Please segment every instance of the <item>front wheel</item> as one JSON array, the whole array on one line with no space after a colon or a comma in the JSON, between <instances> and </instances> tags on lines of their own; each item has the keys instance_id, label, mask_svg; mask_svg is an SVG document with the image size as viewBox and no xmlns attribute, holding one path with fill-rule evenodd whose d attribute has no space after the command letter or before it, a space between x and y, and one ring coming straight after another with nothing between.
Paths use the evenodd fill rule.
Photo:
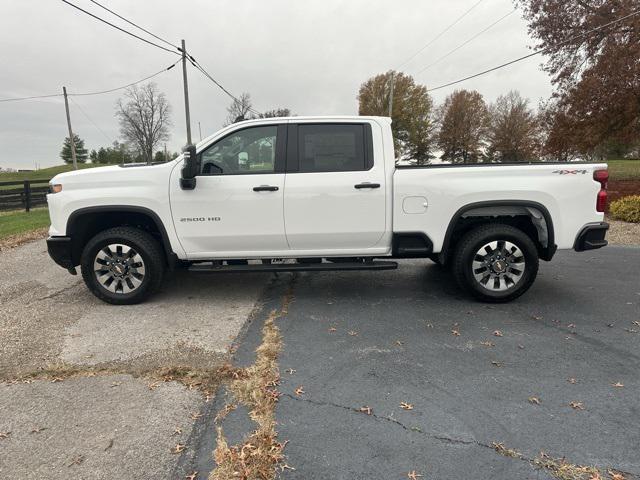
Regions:
<instances>
[{"instance_id":1,"label":"front wheel","mask_svg":"<svg viewBox=\"0 0 640 480\"><path fill-rule=\"evenodd\" d=\"M125 227L116 227L101 232L88 241L83 251L81 259L82 276L87 286L95 296L108 303L122 305L139 303L147 298L158 289L161 283L164 271L164 260L161 249L157 241L148 233L135 228Z\"/></svg>"},{"instance_id":2,"label":"front wheel","mask_svg":"<svg viewBox=\"0 0 640 480\"><path fill-rule=\"evenodd\" d=\"M539 261L537 248L529 236L519 229L504 224L489 224L477 228L465 234L458 244L454 254L452 269L458 284L477 298L489 302L507 302L518 297L527 291L533 283L537 275Z\"/></svg>"}]
</instances>

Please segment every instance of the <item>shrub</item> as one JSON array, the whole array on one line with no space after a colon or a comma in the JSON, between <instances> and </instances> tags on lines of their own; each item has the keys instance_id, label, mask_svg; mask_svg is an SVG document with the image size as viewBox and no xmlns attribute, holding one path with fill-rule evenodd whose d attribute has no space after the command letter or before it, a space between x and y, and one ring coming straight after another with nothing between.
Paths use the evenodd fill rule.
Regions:
<instances>
[{"instance_id":1,"label":"shrub","mask_svg":"<svg viewBox=\"0 0 640 480\"><path fill-rule=\"evenodd\" d=\"M611 203L610 210L612 217L616 219L634 223L640 223L640 195L632 195L620 199Z\"/></svg>"}]
</instances>

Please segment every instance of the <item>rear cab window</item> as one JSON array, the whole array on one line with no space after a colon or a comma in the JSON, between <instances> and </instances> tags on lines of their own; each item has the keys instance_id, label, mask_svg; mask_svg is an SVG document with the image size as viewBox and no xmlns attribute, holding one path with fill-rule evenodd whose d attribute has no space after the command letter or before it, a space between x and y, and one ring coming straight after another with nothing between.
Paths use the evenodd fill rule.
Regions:
<instances>
[{"instance_id":1,"label":"rear cab window","mask_svg":"<svg viewBox=\"0 0 640 480\"><path fill-rule=\"evenodd\" d=\"M287 172L311 173L351 171L367 171L373 166L373 150L371 128L369 124L352 123L348 124L297 124L290 125L287 157Z\"/></svg>"}]
</instances>

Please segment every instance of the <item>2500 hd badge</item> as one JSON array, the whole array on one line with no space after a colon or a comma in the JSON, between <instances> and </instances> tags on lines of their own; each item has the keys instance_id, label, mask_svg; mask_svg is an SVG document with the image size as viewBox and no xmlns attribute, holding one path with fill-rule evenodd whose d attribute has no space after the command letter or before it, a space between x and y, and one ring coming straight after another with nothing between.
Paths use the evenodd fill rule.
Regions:
<instances>
[{"instance_id":1,"label":"2500 hd badge","mask_svg":"<svg viewBox=\"0 0 640 480\"><path fill-rule=\"evenodd\" d=\"M182 217L179 222L208 222L206 221L212 222L216 222L221 220L221 217Z\"/></svg>"}]
</instances>

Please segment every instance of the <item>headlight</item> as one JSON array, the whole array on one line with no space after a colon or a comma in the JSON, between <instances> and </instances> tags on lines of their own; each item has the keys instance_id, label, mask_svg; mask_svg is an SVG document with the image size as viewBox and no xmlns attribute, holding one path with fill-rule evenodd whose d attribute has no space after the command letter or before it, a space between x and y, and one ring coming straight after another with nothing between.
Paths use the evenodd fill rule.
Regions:
<instances>
[{"instance_id":1,"label":"headlight","mask_svg":"<svg viewBox=\"0 0 640 480\"><path fill-rule=\"evenodd\" d=\"M49 189L49 190L51 194L58 193L62 191L62 184L50 184Z\"/></svg>"}]
</instances>

